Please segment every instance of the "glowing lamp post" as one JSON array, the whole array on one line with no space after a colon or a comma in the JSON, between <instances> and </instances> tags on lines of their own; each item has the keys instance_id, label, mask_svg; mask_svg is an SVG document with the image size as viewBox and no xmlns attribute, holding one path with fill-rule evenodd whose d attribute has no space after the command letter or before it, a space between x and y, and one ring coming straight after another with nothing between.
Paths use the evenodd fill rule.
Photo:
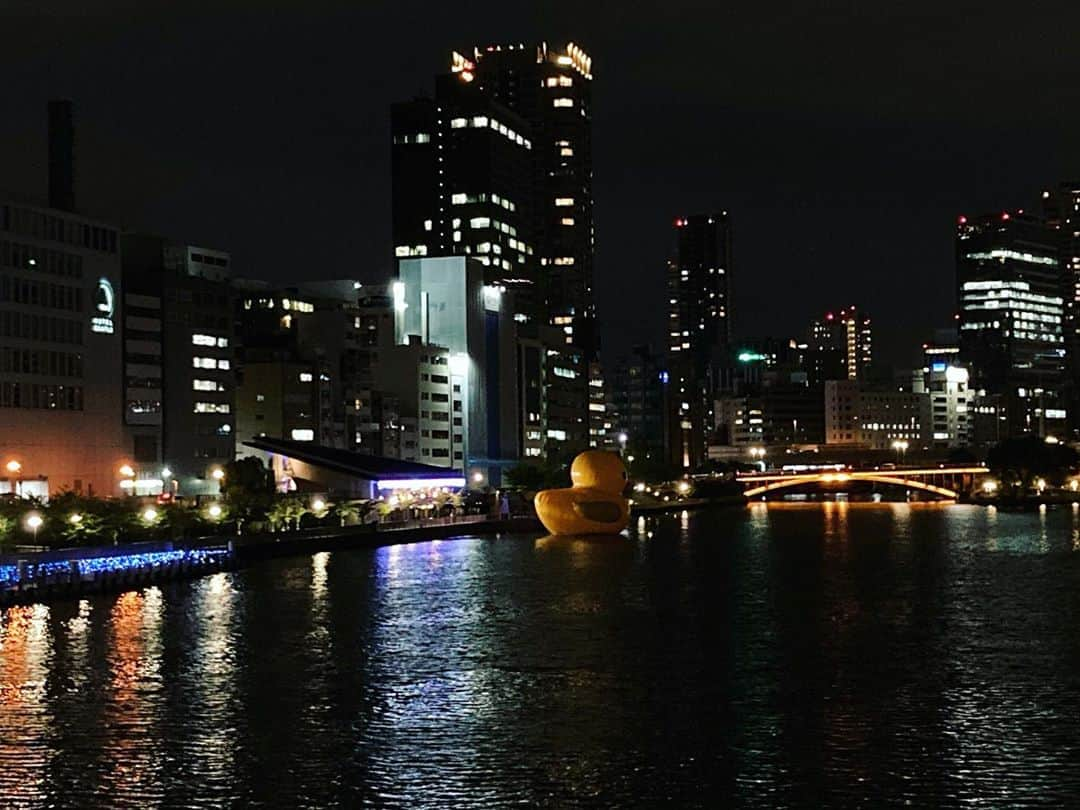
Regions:
<instances>
[{"instance_id":1,"label":"glowing lamp post","mask_svg":"<svg viewBox=\"0 0 1080 810\"><path fill-rule=\"evenodd\" d=\"M892 442L892 447L897 453L897 458L898 462L902 460L909 446L909 442L906 440L896 440Z\"/></svg>"},{"instance_id":2,"label":"glowing lamp post","mask_svg":"<svg viewBox=\"0 0 1080 810\"><path fill-rule=\"evenodd\" d=\"M22 465L18 460L12 459L6 463L6 471L15 478L15 484L13 490L15 495L18 496L21 492L21 477Z\"/></svg>"},{"instance_id":3,"label":"glowing lamp post","mask_svg":"<svg viewBox=\"0 0 1080 810\"><path fill-rule=\"evenodd\" d=\"M751 457L759 464L761 471L765 471L766 468L764 459L766 454L766 449L763 447L751 447L749 450Z\"/></svg>"},{"instance_id":4,"label":"glowing lamp post","mask_svg":"<svg viewBox=\"0 0 1080 810\"><path fill-rule=\"evenodd\" d=\"M32 512L26 517L25 524L31 531L36 543L36 540L39 528L42 526L44 521L41 515L35 512Z\"/></svg>"}]
</instances>

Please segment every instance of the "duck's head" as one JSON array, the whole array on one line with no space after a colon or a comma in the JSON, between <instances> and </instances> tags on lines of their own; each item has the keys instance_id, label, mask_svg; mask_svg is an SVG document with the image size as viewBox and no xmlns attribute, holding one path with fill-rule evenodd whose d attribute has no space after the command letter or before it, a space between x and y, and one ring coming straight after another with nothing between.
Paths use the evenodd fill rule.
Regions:
<instances>
[{"instance_id":1,"label":"duck's head","mask_svg":"<svg viewBox=\"0 0 1080 810\"><path fill-rule=\"evenodd\" d=\"M570 472L573 486L594 488L617 495L622 493L627 480L627 473L620 457L616 453L599 450L591 450L580 453L574 460Z\"/></svg>"}]
</instances>

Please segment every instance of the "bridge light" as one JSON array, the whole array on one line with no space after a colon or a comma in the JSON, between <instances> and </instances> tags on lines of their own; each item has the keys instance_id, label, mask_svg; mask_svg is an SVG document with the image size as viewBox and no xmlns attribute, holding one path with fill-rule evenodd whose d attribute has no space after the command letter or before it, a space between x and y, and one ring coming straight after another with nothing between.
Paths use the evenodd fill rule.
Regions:
<instances>
[{"instance_id":1,"label":"bridge light","mask_svg":"<svg viewBox=\"0 0 1080 810\"><path fill-rule=\"evenodd\" d=\"M1039 478L1036 482L1037 489L1041 494L1045 490L1046 486L1046 482L1044 478Z\"/></svg>"},{"instance_id":2,"label":"bridge light","mask_svg":"<svg viewBox=\"0 0 1080 810\"><path fill-rule=\"evenodd\" d=\"M992 494L997 490L998 486L997 482L992 480L985 480L982 485L983 491L988 494Z\"/></svg>"}]
</instances>

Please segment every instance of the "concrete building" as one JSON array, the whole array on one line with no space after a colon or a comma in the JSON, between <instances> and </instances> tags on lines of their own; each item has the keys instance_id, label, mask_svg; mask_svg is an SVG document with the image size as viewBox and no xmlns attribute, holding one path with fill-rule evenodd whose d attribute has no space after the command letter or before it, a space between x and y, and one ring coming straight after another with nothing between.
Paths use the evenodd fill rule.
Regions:
<instances>
[{"instance_id":1,"label":"concrete building","mask_svg":"<svg viewBox=\"0 0 1080 810\"><path fill-rule=\"evenodd\" d=\"M943 346L940 342L924 345L924 366L913 374L911 390L918 394L925 394L924 406L925 410L922 420L924 443L933 448L957 448L970 446L974 440L974 422L975 393L970 386L968 370L959 364L958 358L959 350L955 344Z\"/></svg>"},{"instance_id":2,"label":"concrete building","mask_svg":"<svg viewBox=\"0 0 1080 810\"><path fill-rule=\"evenodd\" d=\"M904 447L913 449L924 440L923 420L927 412L927 394L909 391L878 389L864 389L857 380L834 380L825 382L825 444L856 445L874 450L892 450L895 442L908 442Z\"/></svg>"},{"instance_id":3,"label":"concrete building","mask_svg":"<svg viewBox=\"0 0 1080 810\"><path fill-rule=\"evenodd\" d=\"M518 456L516 333L512 303L501 288L484 284L485 265L464 256L426 259L402 259L399 264L399 280L392 285L397 345L409 345L409 335L416 336L422 345L444 347L450 354L449 372L453 385L460 386L463 404L460 416L452 416L451 429L460 429L463 439L465 469L471 484L500 483L501 469L517 462Z\"/></svg>"},{"instance_id":4,"label":"concrete building","mask_svg":"<svg viewBox=\"0 0 1080 810\"><path fill-rule=\"evenodd\" d=\"M387 347L377 368L375 387L384 398L393 398L397 405L396 414L399 421L399 433L415 432L415 439L403 437L404 443L392 448L389 441L384 444L385 456L459 470L463 470L465 447L464 439L465 381L452 379L450 350L445 347L423 344L418 335L408 335L406 344ZM387 432L393 434L393 425L386 424Z\"/></svg>"},{"instance_id":5,"label":"concrete building","mask_svg":"<svg viewBox=\"0 0 1080 810\"><path fill-rule=\"evenodd\" d=\"M121 495L119 469L132 461L132 448L123 425L122 277L118 233L114 227L67 211L0 199L0 419L0 494L17 490L24 494L45 496L66 489L93 495Z\"/></svg>"},{"instance_id":6,"label":"concrete building","mask_svg":"<svg viewBox=\"0 0 1080 810\"><path fill-rule=\"evenodd\" d=\"M124 287L124 419L133 439L134 488L138 494L154 494L163 490L183 495L211 494L219 489L213 473L235 457L236 394L230 254L149 235L123 234L121 240Z\"/></svg>"},{"instance_id":7,"label":"concrete building","mask_svg":"<svg viewBox=\"0 0 1080 810\"><path fill-rule=\"evenodd\" d=\"M660 458L663 452L665 424L664 405L664 381L669 376L662 359L647 345L633 346L630 354L616 360L611 373L608 399L613 435L627 434L627 446L634 456Z\"/></svg>"}]
</instances>

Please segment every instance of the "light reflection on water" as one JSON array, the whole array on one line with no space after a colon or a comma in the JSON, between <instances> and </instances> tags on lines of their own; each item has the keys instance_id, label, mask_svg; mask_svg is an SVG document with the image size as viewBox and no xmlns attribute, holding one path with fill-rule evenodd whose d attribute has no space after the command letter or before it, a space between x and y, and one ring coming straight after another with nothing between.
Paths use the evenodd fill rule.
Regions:
<instances>
[{"instance_id":1,"label":"light reflection on water","mask_svg":"<svg viewBox=\"0 0 1080 810\"><path fill-rule=\"evenodd\" d=\"M1062 803L1080 793L1080 516L1069 506L1028 513L929 503L753 503L744 510L677 513L638 519L628 538L472 538L278 560L192 582L0 613L0 806L398 806L403 807L656 805L660 804L782 806Z\"/></svg>"}]
</instances>

